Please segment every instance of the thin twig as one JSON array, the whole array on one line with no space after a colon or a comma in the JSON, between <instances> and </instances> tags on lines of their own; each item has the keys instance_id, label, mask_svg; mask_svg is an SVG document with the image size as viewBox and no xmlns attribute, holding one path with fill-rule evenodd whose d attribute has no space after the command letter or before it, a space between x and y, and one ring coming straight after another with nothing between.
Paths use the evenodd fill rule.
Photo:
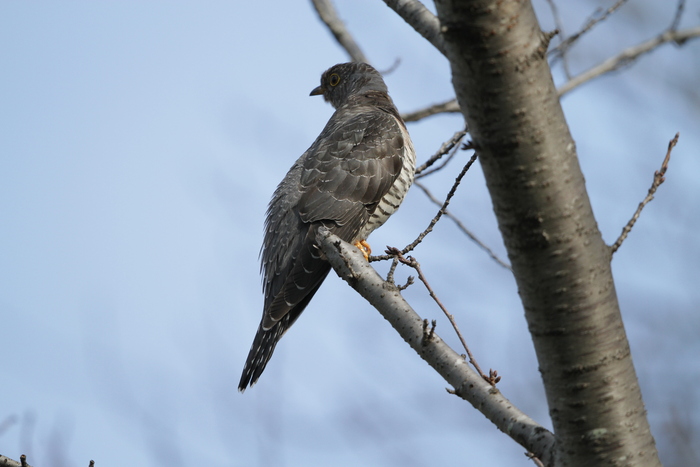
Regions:
<instances>
[{"instance_id":1,"label":"thin twig","mask_svg":"<svg viewBox=\"0 0 700 467\"><path fill-rule=\"evenodd\" d=\"M423 345L423 320L400 293L394 293L392 289L366 260L360 250L353 245L343 241L324 227L319 227L315 239L331 265L338 275L371 304L391 325L409 346L454 388L453 393L468 401L489 420L528 451L533 453L542 460L545 465L553 465L556 439L550 431L538 424L518 408L516 404L504 397L500 390L494 387L477 374L465 359L451 348L434 332L429 345Z\"/></svg>"},{"instance_id":2,"label":"thin twig","mask_svg":"<svg viewBox=\"0 0 700 467\"><path fill-rule=\"evenodd\" d=\"M673 27L677 25L675 18L671 28L658 36L636 46L630 47L619 54L606 60L600 64L572 78L557 89L559 97L563 96L579 86L602 75L613 71L632 62L641 56L668 42L674 42L678 45L683 45L686 41L700 36L700 27L678 31ZM599 16L595 14L589 18L580 31L567 38L548 52L553 64L583 35L620 8L628 0L619 0ZM401 115L405 122L416 121L429 116L441 113L452 113L461 112L457 99L437 104L424 109ZM679 0L679 7L676 11L676 17L680 18L682 10L680 5L684 0ZM388 0L384 1L389 4Z\"/></svg>"},{"instance_id":3,"label":"thin twig","mask_svg":"<svg viewBox=\"0 0 700 467\"><path fill-rule=\"evenodd\" d=\"M394 276L396 268L397 268L398 264L398 260L399 259L395 258L393 260L386 278L386 282L390 283L391 284L395 284Z\"/></svg>"},{"instance_id":4,"label":"thin twig","mask_svg":"<svg viewBox=\"0 0 700 467\"><path fill-rule=\"evenodd\" d=\"M536 466L537 467L545 467L541 460L535 456L536 455L530 452L528 452L524 454L529 459L533 461Z\"/></svg>"},{"instance_id":5,"label":"thin twig","mask_svg":"<svg viewBox=\"0 0 700 467\"><path fill-rule=\"evenodd\" d=\"M674 42L679 45L683 45L686 41L700 36L700 27L696 27L679 31L666 31L647 41L627 49L616 56L608 59L602 63L575 77L558 88L558 93L560 97L577 87L587 82L604 74L614 71L622 66L630 64L642 55L652 51L661 45L670 42Z\"/></svg>"},{"instance_id":6,"label":"thin twig","mask_svg":"<svg viewBox=\"0 0 700 467\"><path fill-rule=\"evenodd\" d=\"M444 211L444 215L452 220L463 233L479 247L485 251L497 264L512 272L511 266L501 259L486 245L475 236L457 217L452 214L449 210L445 209ZM424 192L430 201L439 206L442 204L424 185L419 182L414 182L414 184Z\"/></svg>"},{"instance_id":7,"label":"thin twig","mask_svg":"<svg viewBox=\"0 0 700 467\"><path fill-rule=\"evenodd\" d=\"M678 0L678 3L674 17L671 24L669 28L670 31L676 31L680 24L685 7L686 0Z\"/></svg>"},{"instance_id":8,"label":"thin twig","mask_svg":"<svg viewBox=\"0 0 700 467\"><path fill-rule=\"evenodd\" d=\"M455 145L449 152L444 160L439 164L429 170L422 171L414 177L416 180L433 174L445 168L454 157L456 153L460 148L458 145Z\"/></svg>"},{"instance_id":9,"label":"thin twig","mask_svg":"<svg viewBox=\"0 0 700 467\"><path fill-rule=\"evenodd\" d=\"M401 60L400 58L396 58L393 64L388 67L387 69L379 70L380 74L384 76L389 75L396 71L400 65L401 64Z\"/></svg>"},{"instance_id":10,"label":"thin twig","mask_svg":"<svg viewBox=\"0 0 700 467\"><path fill-rule=\"evenodd\" d=\"M414 283L414 279L412 276L408 276L405 285L396 285L394 275L399 262L398 258L394 257L391 264L390 269L387 275L386 281L387 283L395 285L398 289L400 291L404 290Z\"/></svg>"},{"instance_id":11,"label":"thin twig","mask_svg":"<svg viewBox=\"0 0 700 467\"><path fill-rule=\"evenodd\" d=\"M406 289L415 282L413 276L408 276L407 279L406 283L403 285L397 285L397 289L400 291L402 291Z\"/></svg>"},{"instance_id":12,"label":"thin twig","mask_svg":"<svg viewBox=\"0 0 700 467\"><path fill-rule=\"evenodd\" d=\"M440 51L444 55L446 55L446 49L443 38L440 32L440 20L431 12L418 0L384 0L385 3L392 9L422 36Z\"/></svg>"},{"instance_id":13,"label":"thin twig","mask_svg":"<svg viewBox=\"0 0 700 467\"><path fill-rule=\"evenodd\" d=\"M565 34L562 20L555 2L552 0L546 0L550 7L555 25L556 29L557 29L559 34L563 41Z\"/></svg>"},{"instance_id":14,"label":"thin twig","mask_svg":"<svg viewBox=\"0 0 700 467\"><path fill-rule=\"evenodd\" d=\"M338 16L335 8L331 0L311 0L312 3L322 22L325 23L337 41L348 54L353 61L369 63L366 57L348 30L343 22Z\"/></svg>"},{"instance_id":15,"label":"thin twig","mask_svg":"<svg viewBox=\"0 0 700 467\"><path fill-rule=\"evenodd\" d=\"M410 244L405 247L402 251L402 255L411 251L432 231L435 225L440 219L454 194L462 179L466 173L476 160L477 155L475 152L457 177L441 208L425 230ZM378 256L369 256L369 262L387 260L393 257L389 255L382 255Z\"/></svg>"},{"instance_id":16,"label":"thin twig","mask_svg":"<svg viewBox=\"0 0 700 467\"><path fill-rule=\"evenodd\" d=\"M442 113L457 113L461 112L460 107L455 98L451 100L429 106L429 107L412 112L402 114L402 119L406 122L414 122L430 116Z\"/></svg>"},{"instance_id":17,"label":"thin twig","mask_svg":"<svg viewBox=\"0 0 700 467\"><path fill-rule=\"evenodd\" d=\"M620 8L628 0L618 0L617 2L607 9L603 11L598 9L589 17L580 30L571 36L565 39L557 46L551 49L548 54L552 59L551 63L554 64L558 59L562 59L570 47L583 35L590 31L599 23L603 21Z\"/></svg>"},{"instance_id":18,"label":"thin twig","mask_svg":"<svg viewBox=\"0 0 700 467\"><path fill-rule=\"evenodd\" d=\"M550 7L552 14L553 19L560 39L560 45L563 43L565 35L564 27L563 22L559 13L558 9L554 0L546 0ZM561 56L564 72L567 79L571 79L571 75L566 54L562 52Z\"/></svg>"},{"instance_id":19,"label":"thin twig","mask_svg":"<svg viewBox=\"0 0 700 467\"><path fill-rule=\"evenodd\" d=\"M667 170L672 150L677 144L679 137L679 133L676 133L675 137L669 142L667 152L661 167L660 171L655 171L653 181L644 200L639 205L634 214L622 231L621 235L611 247L611 254L613 254L619 249L638 219L644 207L652 200L657 189L665 180L664 176Z\"/></svg>"},{"instance_id":20,"label":"thin twig","mask_svg":"<svg viewBox=\"0 0 700 467\"><path fill-rule=\"evenodd\" d=\"M467 133L466 129L457 132L447 141L442 144L438 151L423 164L416 168L415 172L416 178L420 178L433 172L433 171L422 173L454 148L455 150L450 155L449 159L453 156L455 151L459 148L458 144L464 137ZM445 166L446 162L437 169L436 170Z\"/></svg>"},{"instance_id":21,"label":"thin twig","mask_svg":"<svg viewBox=\"0 0 700 467\"><path fill-rule=\"evenodd\" d=\"M400 262L416 270L418 277L424 284L430 295L446 316L450 322L467 354L469 361L473 366L479 375L493 386L495 386L495 382L483 373L473 356L452 314L445 307L428 282L417 260L411 256L406 258L398 248L392 247L387 247L387 253L398 258ZM427 329L427 320L425 320L426 326L424 329ZM430 334L434 333L434 326Z\"/></svg>"},{"instance_id":22,"label":"thin twig","mask_svg":"<svg viewBox=\"0 0 700 467\"><path fill-rule=\"evenodd\" d=\"M431 221L428 227L410 244L405 247L402 251L403 255L413 250L433 229L436 224L444 213L456 191L463 177L476 160L478 154L475 152L457 177L444 202L441 208L436 215Z\"/></svg>"}]
</instances>

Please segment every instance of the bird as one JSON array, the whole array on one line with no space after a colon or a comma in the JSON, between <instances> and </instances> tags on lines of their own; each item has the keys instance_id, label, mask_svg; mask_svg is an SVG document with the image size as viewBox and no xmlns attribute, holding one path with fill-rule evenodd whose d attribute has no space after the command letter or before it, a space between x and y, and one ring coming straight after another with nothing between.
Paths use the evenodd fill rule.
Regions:
<instances>
[{"instance_id":1,"label":"bird","mask_svg":"<svg viewBox=\"0 0 700 467\"><path fill-rule=\"evenodd\" d=\"M310 96L321 96L336 109L318 137L293 165L275 190L267 208L263 242L260 254L264 301L262 318L247 358L238 387L240 393L255 384L267 365L279 340L299 317L321 285L331 269L316 241L316 231L321 225L344 241L355 244L367 258L371 251L366 241L371 232L382 225L398 209L413 181L415 169L415 151L406 127L389 94L381 74L369 64L357 62L335 64L322 74L320 85L311 91Z\"/></svg>"}]
</instances>

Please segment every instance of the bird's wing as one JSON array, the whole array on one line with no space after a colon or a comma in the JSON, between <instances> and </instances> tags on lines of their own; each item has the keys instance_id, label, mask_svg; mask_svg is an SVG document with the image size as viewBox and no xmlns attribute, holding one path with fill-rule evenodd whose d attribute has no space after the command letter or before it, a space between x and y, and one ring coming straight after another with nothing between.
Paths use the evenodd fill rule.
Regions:
<instances>
[{"instance_id":1,"label":"bird's wing","mask_svg":"<svg viewBox=\"0 0 700 467\"><path fill-rule=\"evenodd\" d=\"M263 275L264 308L262 327L268 330L295 307L299 310L286 320L288 328L303 310L300 306L305 297L307 302L323 281L331 268L317 257L319 253L314 246L315 234L310 224L303 221L297 210L297 205L301 195L300 180L302 169L300 162L309 154L308 150L293 167L278 187L269 204L265 226L265 233L261 258L261 268Z\"/></svg>"},{"instance_id":2,"label":"bird's wing","mask_svg":"<svg viewBox=\"0 0 700 467\"><path fill-rule=\"evenodd\" d=\"M375 110L357 114L345 119L340 115L340 120L332 119L313 147L315 156L304 159L301 180L302 194L298 204L298 210L303 221L308 223L321 222L328 224L331 231L346 241L351 241L367 221L378 203L387 193L402 170L402 154L405 143L396 118L387 112Z\"/></svg>"},{"instance_id":3,"label":"bird's wing","mask_svg":"<svg viewBox=\"0 0 700 467\"><path fill-rule=\"evenodd\" d=\"M335 114L319 137L290 172L292 181L285 179L280 186L290 183L289 187L279 191L286 193L294 191L293 199L273 199L269 208L263 261L265 301L263 327L268 329L290 312L297 309L290 325L306 304L328 274L330 267L321 257L315 241L315 229L322 223L342 239L351 242L399 175L402 166L401 153L404 143L396 118L385 112L377 110L345 116L340 111ZM293 184L298 183L295 191Z\"/></svg>"},{"instance_id":4,"label":"bird's wing","mask_svg":"<svg viewBox=\"0 0 700 467\"><path fill-rule=\"evenodd\" d=\"M330 271L330 264L322 259L315 240L317 226L324 225L345 241L353 241L401 173L403 164L401 156L405 145L397 113L392 105L392 113L377 109L338 109L314 143L295 164L278 187L268 207L261 261L265 299L263 316L244 368L239 385L240 391L255 383L269 360L279 339L299 317Z\"/></svg>"}]
</instances>

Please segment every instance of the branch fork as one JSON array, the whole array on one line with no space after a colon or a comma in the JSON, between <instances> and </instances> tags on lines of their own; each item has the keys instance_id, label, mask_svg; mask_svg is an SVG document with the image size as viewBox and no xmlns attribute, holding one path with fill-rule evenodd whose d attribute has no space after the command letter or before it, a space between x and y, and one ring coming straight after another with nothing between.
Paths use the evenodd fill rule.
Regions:
<instances>
[{"instance_id":1,"label":"branch fork","mask_svg":"<svg viewBox=\"0 0 700 467\"><path fill-rule=\"evenodd\" d=\"M435 331L424 327L424 321L405 300L395 284L385 281L365 259L358 249L334 235L326 227L319 227L316 236L317 243L336 273L380 312L409 345L454 388L454 393L469 402L505 433L530 452L534 454L547 465L553 465L555 439L552 433L537 423L519 409L496 388L472 369L462 356L447 345ZM430 339L425 339L426 331ZM498 376L492 372L494 380Z\"/></svg>"}]
</instances>

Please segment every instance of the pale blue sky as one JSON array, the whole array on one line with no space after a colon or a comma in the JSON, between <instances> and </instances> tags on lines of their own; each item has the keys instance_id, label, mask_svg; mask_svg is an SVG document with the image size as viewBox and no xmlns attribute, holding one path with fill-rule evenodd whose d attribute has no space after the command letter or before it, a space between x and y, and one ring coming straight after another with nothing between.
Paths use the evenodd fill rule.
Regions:
<instances>
[{"instance_id":1,"label":"pale blue sky","mask_svg":"<svg viewBox=\"0 0 700 467\"><path fill-rule=\"evenodd\" d=\"M327 103L307 96L327 67L348 60L306 2L277 2L272 12L264 2L2 2L0 8L0 307L5 344L0 361L5 381L0 390L0 420L16 420L0 431L0 453L15 458L25 452L34 466L86 465L93 458L99 467L129 465L306 466L518 465L525 462L522 449L490 425L478 411L443 391L446 384L408 348L387 323L332 273L303 316L281 342L260 383L241 396L235 388L262 311L258 259L265 208L273 190L293 161L308 147L333 111ZM675 131L682 133L665 182L613 262L618 293L654 431L660 435L673 404L698 415L698 396L686 388L700 385L700 292L697 285L700 274L699 94L700 44L700 40L679 48L668 45L628 69L582 87L563 100L601 231L611 244L644 195ZM536 363L513 279L444 220L415 254L437 292L457 318L480 364L504 375L500 390L540 422L550 426ZM453 97L447 61L378 0L338 0L337 7L376 68L387 69L399 58L402 64L385 79L399 110L409 111ZM652 2L631 2L620 15L591 34L571 55L571 67L577 72L660 31L672 20L672 10ZM478 166L466 178L450 208L501 256L505 255ZM436 212L419 190L413 190L397 215L371 238L373 247L407 244ZM460 116L438 116L409 127L421 162L462 126ZM422 287L415 285L404 294L424 317L438 320L438 333L456 346L456 339ZM437 196L444 196L461 163L426 181ZM561 10L571 33L598 2ZM688 1L685 27L697 25L699 1ZM545 28L552 29L549 11L538 6Z\"/></svg>"}]
</instances>

